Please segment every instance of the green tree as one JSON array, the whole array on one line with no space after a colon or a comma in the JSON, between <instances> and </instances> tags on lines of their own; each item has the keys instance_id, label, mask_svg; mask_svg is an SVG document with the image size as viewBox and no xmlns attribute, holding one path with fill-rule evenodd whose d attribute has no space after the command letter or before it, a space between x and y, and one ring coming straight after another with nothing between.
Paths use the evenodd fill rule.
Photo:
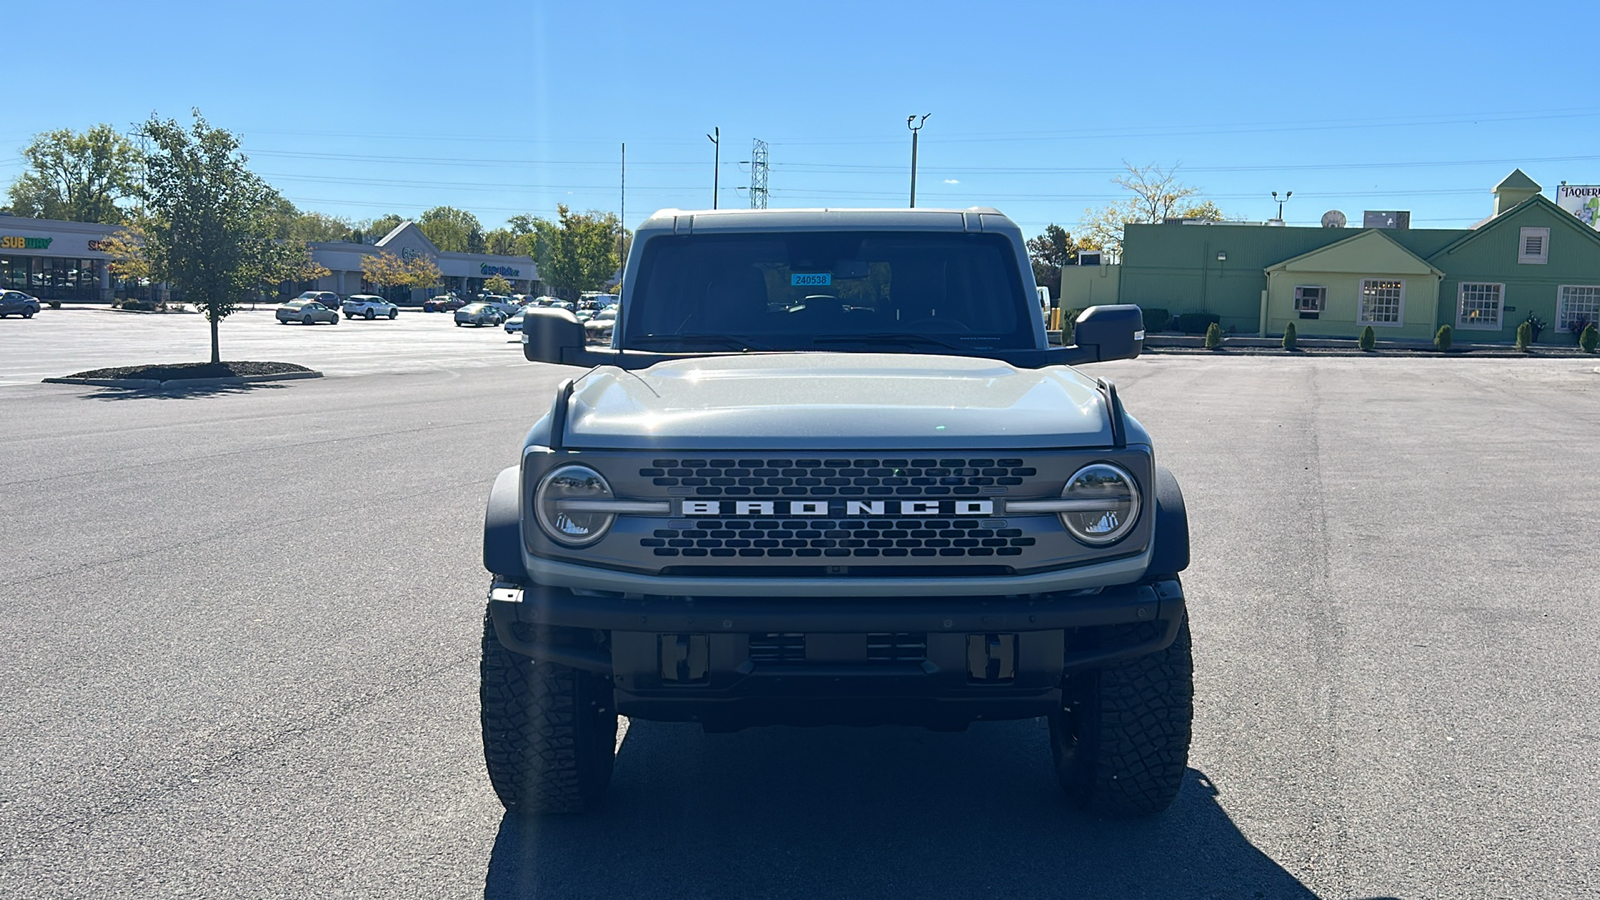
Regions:
<instances>
[{"instance_id":1,"label":"green tree","mask_svg":"<svg viewBox=\"0 0 1600 900\"><path fill-rule=\"evenodd\" d=\"M1524 321L1518 325L1515 335L1515 348L1520 351L1528 352L1533 342L1533 330L1532 323L1528 321Z\"/></svg>"},{"instance_id":2,"label":"green tree","mask_svg":"<svg viewBox=\"0 0 1600 900\"><path fill-rule=\"evenodd\" d=\"M558 207L558 223L534 219L539 277L556 293L572 298L582 291L603 289L617 273L619 245L625 246L628 236L613 213L574 213L563 205Z\"/></svg>"},{"instance_id":3,"label":"green tree","mask_svg":"<svg viewBox=\"0 0 1600 900\"><path fill-rule=\"evenodd\" d=\"M486 252L485 236L480 221L470 212L446 206L438 206L425 211L418 220L418 226L441 251L480 253Z\"/></svg>"},{"instance_id":4,"label":"green tree","mask_svg":"<svg viewBox=\"0 0 1600 900\"><path fill-rule=\"evenodd\" d=\"M353 227L349 220L316 212L300 212L288 224L286 238L290 240L327 242L351 240Z\"/></svg>"},{"instance_id":5,"label":"green tree","mask_svg":"<svg viewBox=\"0 0 1600 900\"><path fill-rule=\"evenodd\" d=\"M1584 327L1579 336L1578 343L1582 350L1589 353L1595 353L1600 344L1600 328L1597 328L1596 324L1591 322Z\"/></svg>"},{"instance_id":6,"label":"green tree","mask_svg":"<svg viewBox=\"0 0 1600 900\"><path fill-rule=\"evenodd\" d=\"M1061 294L1061 277L1063 267L1072 264L1076 261L1078 249L1068 231L1053 223L1047 226L1043 234L1028 240L1026 244L1036 284L1048 287L1052 298L1058 299Z\"/></svg>"},{"instance_id":7,"label":"green tree","mask_svg":"<svg viewBox=\"0 0 1600 900\"><path fill-rule=\"evenodd\" d=\"M520 255L517 246L517 237L509 228L493 229L485 235L486 252L494 255L507 256Z\"/></svg>"},{"instance_id":8,"label":"green tree","mask_svg":"<svg viewBox=\"0 0 1600 900\"><path fill-rule=\"evenodd\" d=\"M1282 348L1287 351L1292 351L1296 349L1297 341L1297 330L1293 321L1286 324L1282 340Z\"/></svg>"},{"instance_id":9,"label":"green tree","mask_svg":"<svg viewBox=\"0 0 1600 900\"><path fill-rule=\"evenodd\" d=\"M1080 235L1079 247L1103 249L1121 256L1124 226L1128 224L1159 223L1170 217L1222 220L1225 216L1212 201L1197 199L1200 189L1181 183L1176 176L1178 165L1166 170L1154 164L1138 167L1124 161L1128 173L1111 179L1133 196L1097 209L1086 209L1078 228Z\"/></svg>"},{"instance_id":10,"label":"green tree","mask_svg":"<svg viewBox=\"0 0 1600 900\"><path fill-rule=\"evenodd\" d=\"M120 224L126 219L117 201L134 196L140 162L137 149L108 124L97 125L80 134L66 128L38 134L22 152L29 169L10 186L11 210L18 215L59 220Z\"/></svg>"},{"instance_id":11,"label":"green tree","mask_svg":"<svg viewBox=\"0 0 1600 900\"><path fill-rule=\"evenodd\" d=\"M499 274L495 274L484 281L484 292L499 295L507 295L511 293L512 289L512 285L506 278Z\"/></svg>"},{"instance_id":12,"label":"green tree","mask_svg":"<svg viewBox=\"0 0 1600 900\"><path fill-rule=\"evenodd\" d=\"M1361 351L1372 351L1375 347L1375 330L1369 325L1364 327L1359 336L1358 341L1358 346Z\"/></svg>"},{"instance_id":13,"label":"green tree","mask_svg":"<svg viewBox=\"0 0 1600 900\"><path fill-rule=\"evenodd\" d=\"M1204 345L1206 349L1213 350L1219 349L1222 345L1224 339L1219 323L1213 322L1209 324L1204 337Z\"/></svg>"},{"instance_id":14,"label":"green tree","mask_svg":"<svg viewBox=\"0 0 1600 900\"><path fill-rule=\"evenodd\" d=\"M152 276L183 292L205 315L210 325L211 362L220 363L218 327L221 320L235 311L242 296L264 283L275 281L310 264L306 245L274 239L278 194L248 168L237 137L224 129L213 128L196 109L189 130L174 120L151 117L140 129L151 142L143 194L146 218L140 223L143 239L140 246Z\"/></svg>"},{"instance_id":15,"label":"green tree","mask_svg":"<svg viewBox=\"0 0 1600 900\"><path fill-rule=\"evenodd\" d=\"M374 243L386 236L405 221L402 217L396 214L389 214L372 219L366 220L356 223L353 227L352 240Z\"/></svg>"}]
</instances>

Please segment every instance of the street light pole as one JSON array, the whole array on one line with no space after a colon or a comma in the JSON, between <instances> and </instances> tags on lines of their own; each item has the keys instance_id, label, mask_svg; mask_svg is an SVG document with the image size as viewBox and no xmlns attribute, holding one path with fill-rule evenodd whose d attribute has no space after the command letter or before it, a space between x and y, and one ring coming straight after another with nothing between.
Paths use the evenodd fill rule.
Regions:
<instances>
[{"instance_id":1,"label":"street light pole","mask_svg":"<svg viewBox=\"0 0 1600 900\"><path fill-rule=\"evenodd\" d=\"M720 127L714 127L714 136L710 134L705 136L715 145L714 158L713 209L717 209L719 185L720 155Z\"/></svg>"},{"instance_id":2,"label":"street light pole","mask_svg":"<svg viewBox=\"0 0 1600 900\"><path fill-rule=\"evenodd\" d=\"M910 201L910 208L915 208L917 165L918 143L919 132L926 120L931 114L924 114L919 121L917 116L913 114L907 118L907 125L913 136L912 145L911 168Z\"/></svg>"},{"instance_id":3,"label":"street light pole","mask_svg":"<svg viewBox=\"0 0 1600 900\"><path fill-rule=\"evenodd\" d=\"M1292 195L1292 191L1286 192L1282 199L1279 199L1277 190L1271 192L1273 198L1278 204L1278 220L1282 221L1283 217L1283 208L1284 204Z\"/></svg>"}]
</instances>

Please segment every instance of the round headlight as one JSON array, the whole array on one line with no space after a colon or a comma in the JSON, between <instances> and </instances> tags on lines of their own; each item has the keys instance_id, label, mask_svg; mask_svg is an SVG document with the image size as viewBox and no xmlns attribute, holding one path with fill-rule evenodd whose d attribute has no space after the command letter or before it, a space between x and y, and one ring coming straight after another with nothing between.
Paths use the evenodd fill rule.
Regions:
<instances>
[{"instance_id":1,"label":"round headlight","mask_svg":"<svg viewBox=\"0 0 1600 900\"><path fill-rule=\"evenodd\" d=\"M1082 468L1070 478L1062 496L1064 500L1072 501L1070 508L1060 513L1060 519L1071 534L1084 543L1099 546L1111 544L1126 536L1136 522L1140 508L1139 492L1133 477L1124 469L1108 463L1097 463Z\"/></svg>"},{"instance_id":2,"label":"round headlight","mask_svg":"<svg viewBox=\"0 0 1600 900\"><path fill-rule=\"evenodd\" d=\"M536 491L534 502L538 522L547 535L559 543L574 547L590 545L603 537L615 518L613 513L584 510L585 501L605 501L614 498L609 485L597 471L582 465L565 465L552 470L543 477Z\"/></svg>"}]
</instances>

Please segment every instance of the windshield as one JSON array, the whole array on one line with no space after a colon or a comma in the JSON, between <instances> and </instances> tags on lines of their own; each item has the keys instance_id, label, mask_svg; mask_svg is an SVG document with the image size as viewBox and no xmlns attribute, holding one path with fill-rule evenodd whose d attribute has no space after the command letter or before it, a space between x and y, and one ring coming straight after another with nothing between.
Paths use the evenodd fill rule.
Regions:
<instances>
[{"instance_id":1,"label":"windshield","mask_svg":"<svg viewBox=\"0 0 1600 900\"><path fill-rule=\"evenodd\" d=\"M654 239L644 249L622 345L663 350L726 350L732 341L753 349L952 349L961 350L1026 349L1034 345L1029 309L1009 240L1002 236L940 232L792 233L676 236Z\"/></svg>"}]
</instances>

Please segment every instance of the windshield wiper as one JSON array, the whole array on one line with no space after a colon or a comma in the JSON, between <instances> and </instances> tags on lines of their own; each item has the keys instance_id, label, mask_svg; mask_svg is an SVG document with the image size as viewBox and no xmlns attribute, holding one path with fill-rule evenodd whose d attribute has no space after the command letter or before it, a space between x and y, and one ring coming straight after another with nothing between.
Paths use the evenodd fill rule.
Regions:
<instances>
[{"instance_id":1,"label":"windshield wiper","mask_svg":"<svg viewBox=\"0 0 1600 900\"><path fill-rule=\"evenodd\" d=\"M937 346L964 352L989 348L965 345L925 335L894 332L882 332L880 333L825 334L813 337L813 344L828 344L859 343L895 344L903 346Z\"/></svg>"},{"instance_id":2,"label":"windshield wiper","mask_svg":"<svg viewBox=\"0 0 1600 900\"><path fill-rule=\"evenodd\" d=\"M774 349L768 345L743 336L723 334L656 334L630 338L624 341L625 345L642 346L679 343L690 344L708 343L720 345L726 349L769 351Z\"/></svg>"}]
</instances>

